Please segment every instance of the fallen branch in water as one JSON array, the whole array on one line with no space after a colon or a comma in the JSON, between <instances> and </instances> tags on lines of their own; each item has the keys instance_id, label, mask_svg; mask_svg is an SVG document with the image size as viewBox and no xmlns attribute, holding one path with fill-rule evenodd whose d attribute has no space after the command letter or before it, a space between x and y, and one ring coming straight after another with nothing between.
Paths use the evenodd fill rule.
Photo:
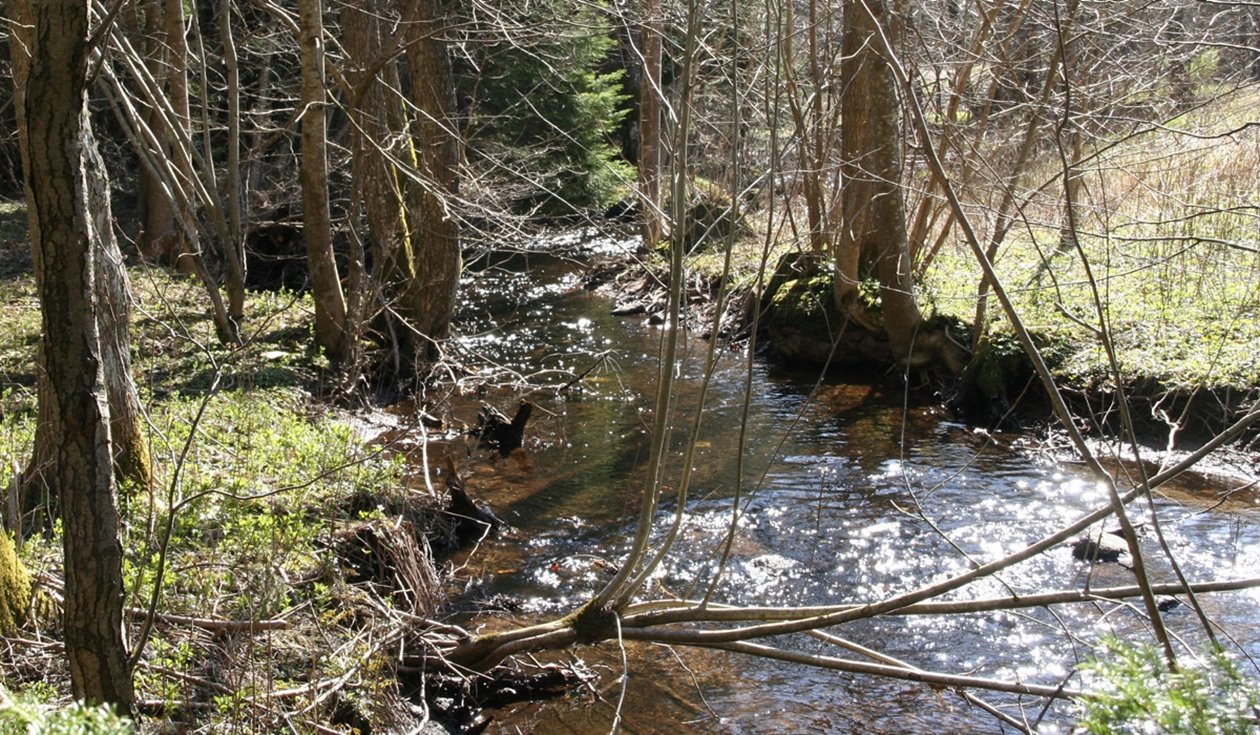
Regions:
<instances>
[{"instance_id":1,"label":"fallen branch in water","mask_svg":"<svg viewBox=\"0 0 1260 735\"><path fill-rule=\"evenodd\" d=\"M830 606L798 607L744 607L713 604L703 608L700 601L680 600L643 603L630 606L622 619L622 625L628 627L645 627L680 622L724 622L792 620L851 611L865 607L857 604ZM976 613L1074 603L1131 598L1141 595L1137 585L1124 586L1078 590L1062 590L1030 594L967 600L923 602L903 607L885 614L896 616ZM1235 591L1260 587L1260 577L1196 583L1189 587L1195 593ZM1152 584L1152 590L1158 595L1177 595L1187 591L1180 583Z\"/></svg>"},{"instance_id":2,"label":"fallen branch in water","mask_svg":"<svg viewBox=\"0 0 1260 735\"><path fill-rule=\"evenodd\" d=\"M866 674L924 683L934 687L967 688L977 688L1016 694L1021 694L1052 698L1072 698L1082 696L1082 691L1060 687L1020 683L985 678L932 672L919 669L870 663L783 649L749 642L736 642L713 645L708 647L753 655L760 657L850 673Z\"/></svg>"}]
</instances>

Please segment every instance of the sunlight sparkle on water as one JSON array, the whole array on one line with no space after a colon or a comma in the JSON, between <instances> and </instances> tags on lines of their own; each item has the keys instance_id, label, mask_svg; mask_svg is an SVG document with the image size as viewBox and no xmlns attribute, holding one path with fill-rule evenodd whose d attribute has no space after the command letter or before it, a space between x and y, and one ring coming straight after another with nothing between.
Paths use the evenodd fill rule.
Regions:
<instances>
[{"instance_id":1,"label":"sunlight sparkle on water","mask_svg":"<svg viewBox=\"0 0 1260 735\"><path fill-rule=\"evenodd\" d=\"M864 538L869 539L880 534L899 535L901 528L901 522L895 520L891 520L869 525L863 528L859 531L859 535Z\"/></svg>"}]
</instances>

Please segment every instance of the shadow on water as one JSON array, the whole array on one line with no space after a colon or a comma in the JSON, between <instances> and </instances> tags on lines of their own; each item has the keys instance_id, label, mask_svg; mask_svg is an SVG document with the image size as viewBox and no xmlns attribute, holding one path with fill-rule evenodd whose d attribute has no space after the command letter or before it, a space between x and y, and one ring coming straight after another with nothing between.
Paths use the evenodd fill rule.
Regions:
<instances>
[{"instance_id":1,"label":"shadow on water","mask_svg":"<svg viewBox=\"0 0 1260 735\"><path fill-rule=\"evenodd\" d=\"M650 585L661 595L701 595L714 576L716 553L740 507L732 556L715 588L723 602L791 605L873 600L951 576L1021 547L1106 501L1082 468L1036 450L1032 437L983 432L953 422L935 407L904 408L899 395L871 385L815 384L812 378L748 363L742 352L722 350L699 433L691 492L677 549ZM476 452L466 464L469 487L517 529L509 537L484 542L464 563L469 603L496 596L518 599L521 621L567 612L600 586L628 547L643 481L661 331L642 322L612 317L607 302L582 290L578 273L565 261L533 255L525 275L520 262L494 265L469 276L472 305L462 313L463 347L496 370L555 387L592 364L600 365L568 392L534 389L528 397L538 405L524 453L497 460ZM629 674L621 715L624 732L708 733L865 732L888 733L1001 732L996 720L950 693L920 685L843 674L707 651L629 644ZM927 669L1055 685L1064 682L1097 633L1142 631L1141 615L1124 605L1102 603L1009 613L939 617L887 617L846 625L836 633ZM1243 577L1260 567L1260 525L1253 510L1204 512L1204 504L1184 502L1203 478L1190 478L1173 490L1182 501L1159 501L1165 532L1191 579ZM607 733L621 695L621 652L610 644L574 652L601 675L588 691L558 702L527 704L496 714L491 731ZM1087 566L1065 545L964 590L962 597L1132 584L1132 573L1118 563ZM1260 596L1247 592L1204 597L1208 612L1254 656L1260 656ZM688 440L706 342L692 340L679 376L676 449ZM734 497L735 452L751 369L744 489ZM1046 712L1042 731L1066 733L1072 720L1068 706L1057 703ZM1185 607L1168 614L1170 628L1193 641L1201 635ZM1036 720L1044 702L992 696L1009 710ZM1150 539L1145 540L1158 582L1172 579ZM775 643L800 650L822 650L804 637ZM659 536L673 517L668 503L655 524ZM490 393L488 399L508 406L518 393ZM468 621L469 626L505 624L489 616ZM675 459L665 483L672 488L680 473Z\"/></svg>"}]
</instances>

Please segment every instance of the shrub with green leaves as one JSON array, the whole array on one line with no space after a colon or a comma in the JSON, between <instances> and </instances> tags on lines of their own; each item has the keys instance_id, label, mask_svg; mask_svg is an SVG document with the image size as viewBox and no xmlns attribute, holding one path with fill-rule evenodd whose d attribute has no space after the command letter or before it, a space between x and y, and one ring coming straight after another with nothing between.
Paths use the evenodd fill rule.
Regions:
<instances>
[{"instance_id":1,"label":"shrub with green leaves","mask_svg":"<svg viewBox=\"0 0 1260 735\"><path fill-rule=\"evenodd\" d=\"M27 735L34 732L43 735L131 735L134 731L131 721L114 713L110 708L103 706L89 706L79 703L68 706L53 706L36 701L39 697L21 696L0 707L0 735Z\"/></svg>"},{"instance_id":2,"label":"shrub with green leaves","mask_svg":"<svg viewBox=\"0 0 1260 735\"><path fill-rule=\"evenodd\" d=\"M1160 652L1152 646L1131 644L1109 636L1101 641L1101 654L1082 667L1091 680L1091 686L1081 702L1080 730L1097 735L1118 735L1130 733L1154 733L1206 735L1226 735L1255 733L1260 726L1260 682L1244 674L1233 660L1221 651L1211 651L1199 665L1183 660L1177 673L1170 672Z\"/></svg>"}]
</instances>

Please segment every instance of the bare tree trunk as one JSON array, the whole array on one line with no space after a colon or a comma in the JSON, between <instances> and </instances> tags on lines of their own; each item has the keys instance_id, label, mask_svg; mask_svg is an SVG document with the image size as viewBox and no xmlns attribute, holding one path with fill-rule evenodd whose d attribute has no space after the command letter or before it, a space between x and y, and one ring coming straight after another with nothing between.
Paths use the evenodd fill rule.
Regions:
<instances>
[{"instance_id":1,"label":"bare tree trunk","mask_svg":"<svg viewBox=\"0 0 1260 735\"><path fill-rule=\"evenodd\" d=\"M386 2L364 2L343 6L341 13L342 43L346 55L344 73L351 90L347 106L350 117L351 184L350 225L352 246L349 261L347 304L348 328L357 333L366 316L368 298L362 241L357 228L364 222L371 236L377 288L385 299L405 290L413 275L406 255L410 250L402 172L396 161L407 159L410 144L402 134L407 125L400 95L399 61L384 58L396 49L387 49L383 21L387 14ZM392 366L395 373L401 372L401 362ZM392 316L385 316L384 321L393 323Z\"/></svg>"},{"instance_id":2,"label":"bare tree trunk","mask_svg":"<svg viewBox=\"0 0 1260 735\"><path fill-rule=\"evenodd\" d=\"M837 248L835 283L837 306L850 311L862 308L856 301L859 263L868 263L879 280L882 312L895 359L908 359L922 317L914 295L901 176L900 119L896 80L878 44L871 39L876 34L893 34L896 26L885 0L854 0L846 5L843 43L842 146L844 221Z\"/></svg>"},{"instance_id":3,"label":"bare tree trunk","mask_svg":"<svg viewBox=\"0 0 1260 735\"><path fill-rule=\"evenodd\" d=\"M188 51L185 33L185 20L183 0L164 0L164 38L169 54L167 58L169 96L174 114L173 122L181 127L178 132L172 131L172 137L189 138L188 132L191 125L188 82ZM176 228L172 233L176 236L168 242L165 255L183 273L195 273L198 266L192 254L198 247L196 243L190 242L180 229ZM182 145L173 145L171 149L176 170L187 188L195 175L188 153ZM182 215L186 218L191 217L188 201L176 201L172 205L186 208Z\"/></svg>"},{"instance_id":4,"label":"bare tree trunk","mask_svg":"<svg viewBox=\"0 0 1260 735\"><path fill-rule=\"evenodd\" d=\"M130 482L135 490L148 490L153 482L151 460L139 395L133 377L130 352L130 324L131 292L123 257L114 235L108 178L104 163L94 143L84 149L85 175L89 182L90 210L96 221L95 264L97 314L109 407L114 466L119 479ZM91 142L91 128L87 128L84 135Z\"/></svg>"},{"instance_id":5,"label":"bare tree trunk","mask_svg":"<svg viewBox=\"0 0 1260 735\"><path fill-rule=\"evenodd\" d=\"M44 476L61 501L65 555L65 642L75 696L93 702L109 702L129 712L134 698L122 622L122 557L111 444L110 407L106 377L108 363L102 344L101 313L110 307L97 301L97 259L103 251L101 225L109 222L109 213L92 209L108 199L101 178L91 175L90 151L94 148L86 107L88 8L86 0L35 3L29 7L29 64L19 81L26 99L38 99L40 104L24 105L20 113L25 131L22 148L36 281L40 299L44 340L43 361L48 390L40 392L41 405L45 400L57 458Z\"/></svg>"},{"instance_id":6,"label":"bare tree trunk","mask_svg":"<svg viewBox=\"0 0 1260 735\"><path fill-rule=\"evenodd\" d=\"M408 0L403 4L409 49L407 56L411 99L417 111L413 129L416 168L420 181L409 181L407 191L411 277L400 306L409 328L403 337L404 359L422 365L439 357L438 342L447 338L455 309L459 277L462 266L459 222L453 208L459 190L458 169L461 158L461 140L454 122L455 99L453 73L443 35L445 21L435 0Z\"/></svg>"},{"instance_id":7,"label":"bare tree trunk","mask_svg":"<svg viewBox=\"0 0 1260 735\"><path fill-rule=\"evenodd\" d=\"M661 145L662 24L660 0L646 0L641 38L643 69L639 91L639 133L638 166L641 214L641 233L644 246L651 248L656 246L662 238L661 171L662 164Z\"/></svg>"},{"instance_id":8,"label":"bare tree trunk","mask_svg":"<svg viewBox=\"0 0 1260 735\"><path fill-rule=\"evenodd\" d=\"M302 0L300 8L302 67L302 143L301 178L305 242L315 304L315 338L335 366L342 366L347 356L345 324L345 303L332 248L328 182L328 171L325 109L327 94L324 77L322 6L320 0Z\"/></svg>"},{"instance_id":9,"label":"bare tree trunk","mask_svg":"<svg viewBox=\"0 0 1260 735\"><path fill-rule=\"evenodd\" d=\"M225 86L223 91L227 99L228 160L226 187L219 184L215 161L215 143L211 135L216 123L211 119L212 101L208 59L197 13L193 13L191 25L196 54L200 93L202 153L200 157L206 214L211 220L219 250L216 254L223 266L224 283L228 297L228 314L232 322L239 326L245 319L244 249L239 214L240 191L239 156L240 121L239 108L239 74L236 63L234 40L231 33L231 0L224 0L219 4L222 12L220 32L224 45Z\"/></svg>"},{"instance_id":10,"label":"bare tree trunk","mask_svg":"<svg viewBox=\"0 0 1260 735\"><path fill-rule=\"evenodd\" d=\"M828 186L826 172L836 140L836 120L831 111L831 63L822 64L827 51L819 39L819 28L823 21L817 0L810 0L806 27L808 75L809 89L802 91L794 73L794 15L790 3L785 8L787 26L783 46L786 59L784 67L787 78L788 100L796 131L801 184L806 206L809 248L812 253L821 255L830 252L834 235L833 187Z\"/></svg>"},{"instance_id":11,"label":"bare tree trunk","mask_svg":"<svg viewBox=\"0 0 1260 735\"><path fill-rule=\"evenodd\" d=\"M141 200L143 204L143 229L138 243L141 253L151 260L168 261L170 252L180 249L173 244L183 239L170 195L165 190L161 178L149 168L142 166L140 172ZM165 89L165 81L169 74L169 50L163 35L163 0L147 0L141 7L143 14L143 34L145 61L152 77ZM167 127L160 110L150 106L145 114L145 122L154 131L163 131ZM171 149L170 141L163 138L159 154L169 158Z\"/></svg>"},{"instance_id":12,"label":"bare tree trunk","mask_svg":"<svg viewBox=\"0 0 1260 735\"><path fill-rule=\"evenodd\" d=\"M84 175L89 183L88 194L93 197L87 210L93 216L95 230L99 235L93 243L99 249L94 255L97 317L109 404L114 467L119 479L128 481L136 489L147 489L153 481L150 452L144 430L142 408L132 374L129 335L131 295L123 258L113 231L107 171L94 142L83 149ZM41 367L38 384L39 412L32 458L21 479L24 510L29 511L42 500L48 500L50 509L55 505L56 497L45 474L56 465L59 439L55 430L54 397L44 364L46 345L41 342L37 359ZM23 43L12 46L13 55L18 131L19 140L25 145L27 130L21 110L25 109L26 91L21 82L29 74L30 58L23 50Z\"/></svg>"}]
</instances>

